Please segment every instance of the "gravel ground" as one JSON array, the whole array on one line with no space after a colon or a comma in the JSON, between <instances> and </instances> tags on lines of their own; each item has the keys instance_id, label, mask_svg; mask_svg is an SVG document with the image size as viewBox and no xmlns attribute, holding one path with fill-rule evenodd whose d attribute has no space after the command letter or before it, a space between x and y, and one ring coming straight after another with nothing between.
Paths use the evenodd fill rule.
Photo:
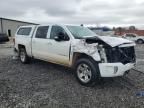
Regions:
<instances>
[{"instance_id":1,"label":"gravel ground","mask_svg":"<svg viewBox=\"0 0 144 108\"><path fill-rule=\"evenodd\" d=\"M97 108L95 107L102 108L144 108L144 97L135 94L141 91L144 91L144 74L140 73L136 71L132 70L129 74L122 78L108 78L104 79L98 84L93 87L85 87L80 85L75 78L74 73L70 69L60 66L45 62L38 60L32 60L31 64L24 65L19 62L19 60L13 60L12 58L13 52L11 47L0 47L0 108ZM138 61L138 65L135 67L141 71L144 64L144 52L143 50L144 46L137 46L136 49ZM140 69L137 67L142 67Z\"/></svg>"},{"instance_id":2,"label":"gravel ground","mask_svg":"<svg viewBox=\"0 0 144 108\"><path fill-rule=\"evenodd\" d=\"M140 46L136 46L136 52L137 60L137 64L136 69L144 72L144 45L138 45Z\"/></svg>"}]
</instances>

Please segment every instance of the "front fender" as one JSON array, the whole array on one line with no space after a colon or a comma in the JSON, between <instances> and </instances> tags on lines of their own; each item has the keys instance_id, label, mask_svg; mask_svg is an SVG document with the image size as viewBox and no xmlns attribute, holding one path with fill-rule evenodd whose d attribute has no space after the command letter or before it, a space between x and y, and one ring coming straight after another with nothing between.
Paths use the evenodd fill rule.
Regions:
<instances>
[{"instance_id":1,"label":"front fender","mask_svg":"<svg viewBox=\"0 0 144 108\"><path fill-rule=\"evenodd\" d=\"M97 48L98 44L96 43L91 44L87 44L85 41L81 40L81 41L74 45L72 45L72 52L75 53L83 53L91 57L96 61L101 61L101 58Z\"/></svg>"}]
</instances>

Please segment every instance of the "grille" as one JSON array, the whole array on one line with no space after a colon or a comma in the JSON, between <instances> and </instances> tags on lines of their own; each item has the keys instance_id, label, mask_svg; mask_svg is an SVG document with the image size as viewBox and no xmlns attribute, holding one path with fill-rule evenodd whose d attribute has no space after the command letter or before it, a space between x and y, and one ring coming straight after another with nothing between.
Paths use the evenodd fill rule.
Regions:
<instances>
[{"instance_id":1,"label":"grille","mask_svg":"<svg viewBox=\"0 0 144 108\"><path fill-rule=\"evenodd\" d=\"M122 48L117 47L113 48L107 48L105 49L107 58L107 61L110 63L120 62L124 64L130 63L134 63L136 60L134 47L124 47Z\"/></svg>"}]
</instances>

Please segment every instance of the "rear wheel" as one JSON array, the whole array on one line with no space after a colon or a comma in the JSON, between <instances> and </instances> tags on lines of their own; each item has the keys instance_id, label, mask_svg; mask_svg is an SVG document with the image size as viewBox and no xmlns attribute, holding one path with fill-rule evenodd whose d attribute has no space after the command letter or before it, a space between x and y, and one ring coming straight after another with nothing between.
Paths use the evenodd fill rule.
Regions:
<instances>
[{"instance_id":1,"label":"rear wheel","mask_svg":"<svg viewBox=\"0 0 144 108\"><path fill-rule=\"evenodd\" d=\"M100 73L99 75L99 70L98 65L94 60L87 58L81 58L83 59L79 59L76 63L76 70L75 68L76 72L76 75L77 79L80 83L81 84L85 86L91 86L97 83L99 79Z\"/></svg>"},{"instance_id":2,"label":"rear wheel","mask_svg":"<svg viewBox=\"0 0 144 108\"><path fill-rule=\"evenodd\" d=\"M138 44L142 44L144 41L142 39L138 39L137 42Z\"/></svg>"},{"instance_id":3,"label":"rear wheel","mask_svg":"<svg viewBox=\"0 0 144 108\"><path fill-rule=\"evenodd\" d=\"M21 62L25 64L28 63L29 63L30 59L27 54L25 48L20 48L19 54L20 60Z\"/></svg>"}]
</instances>

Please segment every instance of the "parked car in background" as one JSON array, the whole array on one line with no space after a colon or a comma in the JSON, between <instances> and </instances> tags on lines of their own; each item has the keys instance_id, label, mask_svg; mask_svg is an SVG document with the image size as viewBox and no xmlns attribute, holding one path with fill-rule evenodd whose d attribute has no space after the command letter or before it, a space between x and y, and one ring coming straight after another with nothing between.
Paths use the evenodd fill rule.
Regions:
<instances>
[{"instance_id":1,"label":"parked car in background","mask_svg":"<svg viewBox=\"0 0 144 108\"><path fill-rule=\"evenodd\" d=\"M134 49L135 43L126 39L114 37L106 36L99 36L87 28L81 26L63 25L39 25L37 26L23 26L19 27L16 33L15 38L15 49L18 53L21 61L23 63L28 63L30 59L30 58L34 58L62 65L73 68L75 70L75 74L79 82L83 85L87 86L92 85L97 82L100 78L101 77L113 77L122 76L135 66L136 56L135 58L135 53Z\"/></svg>"},{"instance_id":2,"label":"parked car in background","mask_svg":"<svg viewBox=\"0 0 144 108\"><path fill-rule=\"evenodd\" d=\"M137 34L131 33L127 33L123 35L123 38L125 38L129 40L134 41L139 44L140 44L144 43L144 36L138 36Z\"/></svg>"},{"instance_id":3,"label":"parked car in background","mask_svg":"<svg viewBox=\"0 0 144 108\"><path fill-rule=\"evenodd\" d=\"M0 33L0 43L7 42L9 41L9 39L7 35L5 34Z\"/></svg>"}]
</instances>

